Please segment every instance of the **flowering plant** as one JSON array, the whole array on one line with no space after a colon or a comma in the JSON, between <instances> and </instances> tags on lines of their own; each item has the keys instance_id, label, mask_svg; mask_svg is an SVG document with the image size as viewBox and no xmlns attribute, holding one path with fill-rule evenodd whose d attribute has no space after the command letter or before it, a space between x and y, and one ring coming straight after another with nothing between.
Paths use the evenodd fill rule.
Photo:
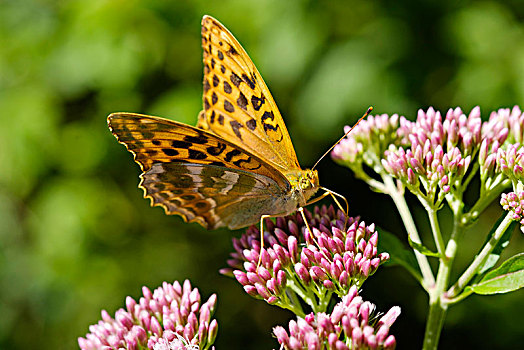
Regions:
<instances>
[{"instance_id":1,"label":"flowering plant","mask_svg":"<svg viewBox=\"0 0 524 350\"><path fill-rule=\"evenodd\" d=\"M449 306L459 302L473 293L482 294L506 293L524 287L524 253L517 254L494 268L502 251L507 245L516 223L524 233L523 211L524 207L524 115L518 107L511 109L501 109L492 113L487 121L481 121L480 108L476 107L467 115L459 108L449 110L444 116L430 107L426 112L420 110L415 122L396 115L382 115L371 117L357 125L348 137L335 147L331 156L339 163L348 167L374 190L388 195L393 199L407 231L407 240L414 252L416 259L406 259L395 251L395 246L387 247L388 251L412 273L429 295L429 310L423 349L436 349L445 314ZM475 224L489 204L499 197L503 209L507 211L486 236L485 244L456 281L450 282L450 271L467 228ZM427 212L436 251L429 250L427 243L421 241L417 228L404 198L405 189L414 194ZM453 214L453 226L450 233L441 231L441 223L437 214L446 204ZM464 197L475 185L477 195L471 206L465 204ZM435 275L429 263L429 258L438 259L439 265ZM506 194L501 192L509 188L510 192Z\"/></svg>"},{"instance_id":2,"label":"flowering plant","mask_svg":"<svg viewBox=\"0 0 524 350\"><path fill-rule=\"evenodd\" d=\"M378 235L373 224L368 226L357 218L347 218L341 210L335 211L333 207L314 207L313 213L303 210L313 232L308 231L301 215L297 214L275 219L275 223L269 220L265 222L267 229L264 233L264 246L260 245L260 234L257 227L250 227L240 239L233 239L234 250L228 263L231 267L220 270L224 275L234 275L247 293L268 303L290 310L297 315L297 320L289 322L289 332L280 326L275 327L274 333L281 346L287 349L395 349L396 338L389 334L389 329L400 313L400 307L394 307L384 316L378 320L373 315L374 305L358 296L358 288L376 271L380 264L389 259L389 254L377 250ZM333 300L342 300L328 312ZM306 314L303 308L304 303L313 311Z\"/></svg>"},{"instance_id":3,"label":"flowering plant","mask_svg":"<svg viewBox=\"0 0 524 350\"><path fill-rule=\"evenodd\" d=\"M381 230L379 234L374 224L368 225L357 217L349 217L341 210L323 206L273 220L265 219L263 235L254 225L239 238L233 238L234 251L221 273L236 278L247 294L271 304L291 311L297 316L286 326L276 326L272 331L282 349L395 349L397 339L389 332L400 313L400 307L394 306L384 314L377 313L374 305L360 296L359 291L363 284L380 266L391 258L405 267L429 294L429 311L423 349L436 349L447 308L472 294L504 293L524 287L524 253L515 255L494 268L516 225L524 231L524 116L518 107L493 112L488 121L482 122L478 106L466 116L460 108L449 110L444 117L432 108L419 112L415 122L395 115L371 116L356 126L353 131L334 148L331 156L339 163L348 167L374 190L388 195L393 199L407 231L407 242L413 250L414 259L399 250L402 245L396 236ZM166 284L152 292L146 287L138 303L128 296L125 309L118 310L114 318L103 310L101 322L90 327L90 334L78 340L81 349L210 349L217 335L218 322L211 318L217 301L214 294L205 303L201 303L199 291L186 282ZM499 197L505 213L490 232L486 232L486 242L456 281L450 281L450 271L467 228L474 225L487 206ZM415 195L427 213L436 250L429 250L427 242L422 242L404 195L406 190ZM452 232L443 232L437 213L447 204L453 215ZM476 200L470 205L465 205L464 196L474 186L478 186ZM385 251L378 251L379 237L386 238ZM437 271L433 271L428 259L438 259Z\"/></svg>"},{"instance_id":4,"label":"flowering plant","mask_svg":"<svg viewBox=\"0 0 524 350\"><path fill-rule=\"evenodd\" d=\"M314 207L313 213L303 210L313 232L308 231L301 215L297 214L265 221L264 244L260 244L260 233L257 227L251 227L238 239L233 239L234 250L228 263L229 267L221 270L223 274L235 277L249 295L293 312L298 319L290 321L288 330L281 326L274 327L274 334L283 349L395 349L396 338L388 332L400 313L400 307L393 307L384 316L375 312L375 306L358 295L358 289L366 279L376 271L380 264L389 259L389 254L377 251L378 235L373 224L368 225L356 218L349 218L340 210L336 211L333 207ZM194 349L208 349L215 340L218 324L211 316L215 308L216 296L212 295L207 302L201 304L198 289L192 289L188 280L183 285L166 283L152 293L148 288L143 287L143 296L138 303L128 296L125 308L117 311L114 319L106 312L102 311L102 321L90 327L90 333L84 338L79 338L80 349L151 349L155 350Z\"/></svg>"}]
</instances>

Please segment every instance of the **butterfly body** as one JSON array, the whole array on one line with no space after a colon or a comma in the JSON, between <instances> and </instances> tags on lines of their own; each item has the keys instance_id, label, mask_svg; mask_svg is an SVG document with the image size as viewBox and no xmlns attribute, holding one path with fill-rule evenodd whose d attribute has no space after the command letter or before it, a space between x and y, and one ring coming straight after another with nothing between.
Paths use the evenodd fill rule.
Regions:
<instances>
[{"instance_id":1,"label":"butterfly body","mask_svg":"<svg viewBox=\"0 0 524 350\"><path fill-rule=\"evenodd\" d=\"M204 16L202 23L202 46L204 50L204 90L203 101L204 109L199 115L197 127L162 118L130 113L113 113L108 118L109 127L119 142L127 147L142 170L140 186L144 191L144 196L150 198L152 205L163 207L167 214L179 214L185 221L196 222L209 229L226 226L235 229L258 223L262 216L281 216L289 214L304 206L320 187L316 170L301 169L283 119L265 83L247 54L229 31L212 17Z\"/></svg>"}]
</instances>

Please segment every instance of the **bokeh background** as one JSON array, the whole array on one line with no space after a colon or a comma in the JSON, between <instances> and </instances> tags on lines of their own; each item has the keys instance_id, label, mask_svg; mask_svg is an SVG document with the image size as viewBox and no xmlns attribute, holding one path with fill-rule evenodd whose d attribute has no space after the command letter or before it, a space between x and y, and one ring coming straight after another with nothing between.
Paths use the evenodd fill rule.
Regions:
<instances>
[{"instance_id":1,"label":"bokeh background","mask_svg":"<svg viewBox=\"0 0 524 350\"><path fill-rule=\"evenodd\" d=\"M466 111L479 104L485 117L497 107L524 106L524 1L283 1L279 0L167 1L69 1L5 0L0 2L0 349L74 349L78 341L99 318L101 308L113 312L124 305L125 296L139 297L142 284L154 289L164 281L191 279L205 297L219 293L217 316L220 327L216 348L270 349L279 347L271 335L272 326L288 322L291 314L248 297L234 280L219 275L231 248L231 237L242 232L207 231L194 224L184 224L179 217L167 217L160 208L151 208L138 188L138 166L107 130L106 115L119 110L164 116L194 125L201 104L202 55L200 45L200 19L205 13L215 16L234 33L252 57L277 100L291 134L302 165L309 166L341 135L343 126L352 123L372 104L376 113L398 113L413 119L418 108L434 107L443 111L459 105ZM505 349L523 341L524 295L522 291L495 297L474 296L449 311L441 341L441 349ZM384 267L364 285L364 295L382 310L400 304L403 313L393 329L401 349L420 349L428 299L411 277L399 267ZM355 180L350 172L327 159L320 164L321 184L348 197L352 213L403 237L399 218L389 198L371 192L363 183ZM489 224L501 214L497 203L487 210L487 217L463 239L464 255L457 260L456 275L475 253ZM505 257L524 250L523 234L515 232ZM418 224L423 232L428 222L418 208Z\"/></svg>"}]
</instances>

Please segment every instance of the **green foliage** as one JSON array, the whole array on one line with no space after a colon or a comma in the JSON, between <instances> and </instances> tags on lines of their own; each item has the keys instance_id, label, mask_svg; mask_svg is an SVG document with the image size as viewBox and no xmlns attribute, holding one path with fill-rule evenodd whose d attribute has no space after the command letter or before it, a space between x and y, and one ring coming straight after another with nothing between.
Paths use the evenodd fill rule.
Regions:
<instances>
[{"instance_id":1,"label":"green foliage","mask_svg":"<svg viewBox=\"0 0 524 350\"><path fill-rule=\"evenodd\" d=\"M510 258L501 264L501 266L487 273L481 281L467 288L472 290L474 293L486 295L501 293L506 293L517 290L524 287L524 253L520 253Z\"/></svg>"},{"instance_id":2,"label":"green foliage","mask_svg":"<svg viewBox=\"0 0 524 350\"><path fill-rule=\"evenodd\" d=\"M419 281L422 281L422 277L419 268L412 250L407 249L399 238L391 233L379 228L377 230L379 233L379 248L381 252L388 252L390 255L390 260L385 263L385 265L399 265L406 269L409 273Z\"/></svg>"},{"instance_id":3,"label":"green foliage","mask_svg":"<svg viewBox=\"0 0 524 350\"><path fill-rule=\"evenodd\" d=\"M451 2L283 1L273 0L247 1L62 1L0 1L0 290L0 349L75 349L77 337L86 334L88 325L98 321L102 307L112 313L123 305L126 295L138 296L142 285L154 288L164 281L190 279L207 297L215 291L219 296L217 315L220 327L216 348L272 348L276 343L267 335L274 324L287 322L289 315L246 297L236 283L218 275L230 249L230 231L209 232L150 207L136 187L138 171L130 156L108 131L105 118L111 112L126 111L160 115L193 124L201 107L201 77L200 20L203 14L213 15L230 28L253 58L279 104L303 165L312 164L341 133L343 125L352 123L372 104L376 113L398 113L413 117L417 108L431 105L444 110L459 104L465 111L479 103L485 111L524 102L523 7L515 2ZM443 349L452 342L463 341L462 347L498 346L520 340L522 335L508 327L523 312L522 291L519 297L509 297L489 313L498 323L489 325L479 346L475 339L478 329L462 329L460 340L444 331ZM367 204L361 188L349 188L346 171L325 160L329 167L320 168L321 184L349 196L354 216L371 207L366 219L388 228L388 214L381 216L384 203ZM401 349L420 345L412 336L413 323L396 332ZM399 282L384 291L385 305L404 304L393 296L404 295L406 287ZM452 319L463 322L485 312L486 302L473 310L457 309ZM511 243L523 247L522 234ZM412 314L425 315L414 304Z\"/></svg>"}]
</instances>

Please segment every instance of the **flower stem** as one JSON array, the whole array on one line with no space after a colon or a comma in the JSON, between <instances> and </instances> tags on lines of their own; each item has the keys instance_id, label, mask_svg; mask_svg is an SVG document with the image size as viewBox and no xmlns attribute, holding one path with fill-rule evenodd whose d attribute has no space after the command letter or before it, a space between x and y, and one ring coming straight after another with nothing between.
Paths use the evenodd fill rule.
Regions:
<instances>
[{"instance_id":1,"label":"flower stem","mask_svg":"<svg viewBox=\"0 0 524 350\"><path fill-rule=\"evenodd\" d=\"M497 245L499 241L511 223L512 221L511 215L512 214L508 213L500 224L495 231L492 237L486 244L481 251L475 258L472 263L460 277L454 285L450 289L448 293L449 297L451 298L455 296L463 290L463 289L479 271L484 264L486 260L490 254Z\"/></svg>"},{"instance_id":2,"label":"flower stem","mask_svg":"<svg viewBox=\"0 0 524 350\"><path fill-rule=\"evenodd\" d=\"M430 207L426 207L427 213L428 211L428 216L430 221L431 229L439 255L444 259L448 259L445 255L444 248L445 245L442 236L435 208Z\"/></svg>"},{"instance_id":3,"label":"flower stem","mask_svg":"<svg viewBox=\"0 0 524 350\"><path fill-rule=\"evenodd\" d=\"M387 191L386 193L390 195L394 202L401 217L409 236L413 242L421 244L421 240L410 212L402 192L397 189L392 179L389 175L383 174L382 177ZM414 251L417 261L423 277L422 285L424 289L428 290L435 282L434 276L426 256L417 251Z\"/></svg>"},{"instance_id":4,"label":"flower stem","mask_svg":"<svg viewBox=\"0 0 524 350\"><path fill-rule=\"evenodd\" d=\"M428 320L426 326L423 345L423 350L436 350L437 348L440 335L443 326L446 313L447 309L447 306L441 303L441 299L437 297L436 299L430 302L430 307L428 316ZM439 272L441 270L439 267Z\"/></svg>"},{"instance_id":5,"label":"flower stem","mask_svg":"<svg viewBox=\"0 0 524 350\"><path fill-rule=\"evenodd\" d=\"M459 206L458 211L454 213L455 217L453 231L446 247L444 254L439 259L439 265L435 287L429 289L429 312L426 327L423 345L423 350L436 350L438 345L440 335L443 325L448 305L444 300L444 295L449 279L454 258L456 254L458 237L463 229L460 223L461 219L460 212L464 206Z\"/></svg>"}]
</instances>

